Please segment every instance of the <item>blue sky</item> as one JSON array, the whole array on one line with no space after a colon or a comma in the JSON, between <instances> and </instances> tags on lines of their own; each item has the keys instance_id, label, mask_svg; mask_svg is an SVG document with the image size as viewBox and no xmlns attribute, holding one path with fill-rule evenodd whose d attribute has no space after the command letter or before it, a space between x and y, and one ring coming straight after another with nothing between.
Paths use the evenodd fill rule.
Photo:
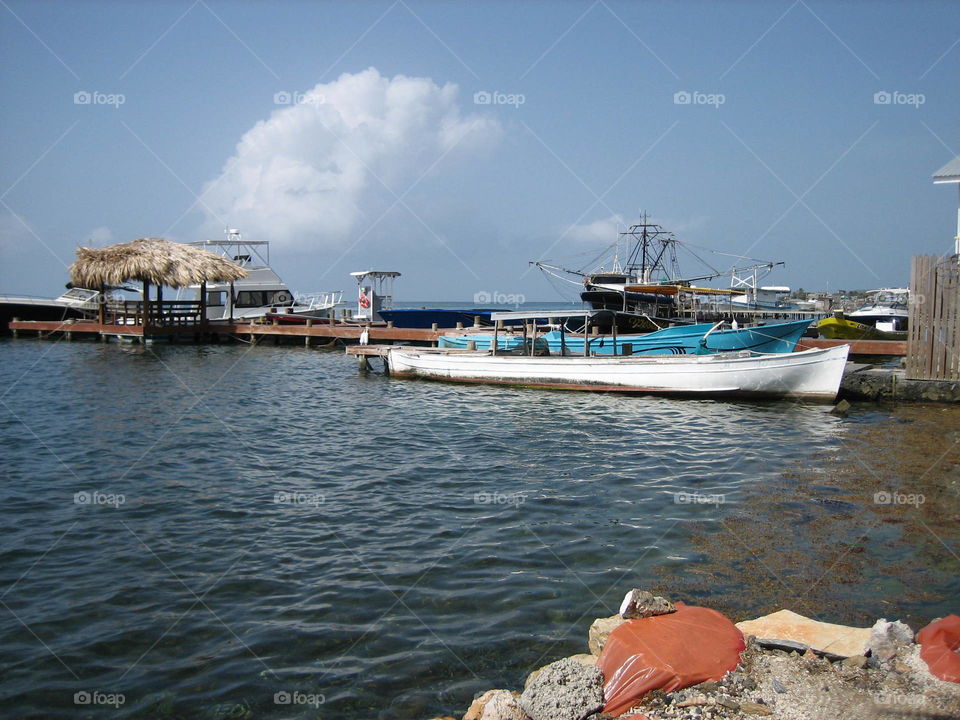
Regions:
<instances>
[{"instance_id":1,"label":"blue sky","mask_svg":"<svg viewBox=\"0 0 960 720\"><path fill-rule=\"evenodd\" d=\"M524 295L529 301L562 299L529 260L580 266L614 240L617 224L634 221L642 209L690 244L787 264L765 282L815 290L907 284L911 254L949 252L955 234L957 190L931 184L930 175L960 151L960 7L956 3L548 2L229 3L225 2L2 2L0 6L2 107L0 177L0 293L58 294L75 248L157 235L183 241L218 238L226 224L240 228L248 239L272 240L273 265L296 290L348 289L350 271L374 266L402 271L396 294L402 299L471 300L476 293ZM680 256L692 275L703 267Z\"/></svg>"}]
</instances>

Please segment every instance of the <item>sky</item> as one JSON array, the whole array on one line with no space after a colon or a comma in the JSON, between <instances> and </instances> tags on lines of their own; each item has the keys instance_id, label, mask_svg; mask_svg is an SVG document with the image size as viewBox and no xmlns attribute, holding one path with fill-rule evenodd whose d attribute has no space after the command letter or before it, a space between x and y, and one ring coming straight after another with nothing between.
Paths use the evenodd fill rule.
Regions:
<instances>
[{"instance_id":1,"label":"sky","mask_svg":"<svg viewBox=\"0 0 960 720\"><path fill-rule=\"evenodd\" d=\"M587 270L601 264L617 233L646 213L720 271L739 263L733 255L783 263L762 282L815 291L907 285L911 255L951 252L957 219L957 188L932 185L931 174L960 153L960 4L953 2L395 2L113 2L0 2L0 294L58 295L76 249L156 236L184 242L222 238L226 227L238 228L248 240L270 240L272 266L296 291L353 290L351 271L373 268L399 270L397 299L467 301L480 297L550 301L576 298L575 288L543 275L530 260ZM701 275L704 265L680 252L681 269Z\"/></svg>"}]
</instances>

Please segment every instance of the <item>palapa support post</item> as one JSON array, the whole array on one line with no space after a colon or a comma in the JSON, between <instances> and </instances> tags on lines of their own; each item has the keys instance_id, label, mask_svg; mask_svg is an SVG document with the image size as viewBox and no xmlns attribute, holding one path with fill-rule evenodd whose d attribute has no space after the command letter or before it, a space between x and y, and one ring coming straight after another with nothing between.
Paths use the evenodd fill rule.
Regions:
<instances>
[{"instance_id":1,"label":"palapa support post","mask_svg":"<svg viewBox=\"0 0 960 720\"><path fill-rule=\"evenodd\" d=\"M105 290L105 284L101 282L99 286L98 305L98 324L102 326L105 324L105 305L106 301Z\"/></svg>"},{"instance_id":2,"label":"palapa support post","mask_svg":"<svg viewBox=\"0 0 960 720\"><path fill-rule=\"evenodd\" d=\"M199 327L200 327L201 334L205 333L207 328L207 300L206 281L202 281L200 285Z\"/></svg>"},{"instance_id":3,"label":"palapa support post","mask_svg":"<svg viewBox=\"0 0 960 720\"><path fill-rule=\"evenodd\" d=\"M150 322L150 305L149 294L150 284L148 281L144 280L142 284L142 301L143 311L142 324L144 335L147 333Z\"/></svg>"}]
</instances>

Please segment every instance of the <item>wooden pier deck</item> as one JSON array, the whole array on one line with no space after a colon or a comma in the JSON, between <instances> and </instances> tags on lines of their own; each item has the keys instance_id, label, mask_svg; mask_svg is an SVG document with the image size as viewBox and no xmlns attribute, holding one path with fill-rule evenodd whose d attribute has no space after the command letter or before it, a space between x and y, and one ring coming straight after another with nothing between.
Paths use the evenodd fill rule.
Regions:
<instances>
[{"instance_id":1,"label":"wooden pier deck","mask_svg":"<svg viewBox=\"0 0 960 720\"><path fill-rule=\"evenodd\" d=\"M73 322L61 321L10 321L9 330L16 336L30 334L46 337L86 338L97 339L102 337L121 336L137 340L152 339L207 341L234 336L254 343L267 339L279 341L301 338L306 346L311 346L315 340L339 340L349 344L358 343L365 326L357 324L336 322L310 325L242 323L149 327L138 325L107 324L78 320ZM400 328L374 324L367 328L369 343L402 343L435 344L442 335L459 335L472 332L489 332L491 328L440 329L436 330ZM851 355L902 356L906 354L907 341L891 341L869 340L855 341L802 338L797 349L827 348L845 344L851 345Z\"/></svg>"}]
</instances>

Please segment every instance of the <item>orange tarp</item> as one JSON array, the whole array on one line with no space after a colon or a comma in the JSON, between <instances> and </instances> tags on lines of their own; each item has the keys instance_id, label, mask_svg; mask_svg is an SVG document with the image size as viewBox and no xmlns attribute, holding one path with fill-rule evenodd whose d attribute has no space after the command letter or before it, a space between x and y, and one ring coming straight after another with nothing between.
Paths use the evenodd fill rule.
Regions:
<instances>
[{"instance_id":1,"label":"orange tarp","mask_svg":"<svg viewBox=\"0 0 960 720\"><path fill-rule=\"evenodd\" d=\"M628 710L646 693L659 688L669 692L710 680L717 681L740 664L740 652L746 648L742 633L721 612L677 602L675 613L627 621L611 633L597 662L606 679L604 712L619 715Z\"/></svg>"}]
</instances>

